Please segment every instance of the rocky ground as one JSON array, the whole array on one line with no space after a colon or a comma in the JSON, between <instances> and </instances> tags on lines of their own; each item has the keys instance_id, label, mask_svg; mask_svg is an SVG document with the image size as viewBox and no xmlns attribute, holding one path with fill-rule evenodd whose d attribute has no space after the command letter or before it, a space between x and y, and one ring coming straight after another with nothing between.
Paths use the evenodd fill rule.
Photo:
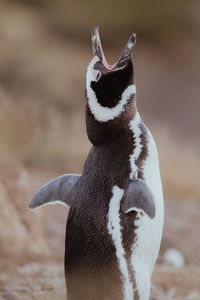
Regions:
<instances>
[{"instance_id":1,"label":"rocky ground","mask_svg":"<svg viewBox=\"0 0 200 300\"><path fill-rule=\"evenodd\" d=\"M17 300L21 299L24 300L45 300L47 299L62 300L66 299L65 288L65 283L63 273L63 266L59 263L55 264L49 262L42 263L31 262L14 268L5 274L0 274L0 281L1 285L0 292L0 299ZM164 265L158 264L155 269L152 282L151 296L151 300L181 300L185 299L192 300L200 300L200 292L199 288L200 284L200 269L196 267L187 266L181 269L177 269Z\"/></svg>"}]
</instances>

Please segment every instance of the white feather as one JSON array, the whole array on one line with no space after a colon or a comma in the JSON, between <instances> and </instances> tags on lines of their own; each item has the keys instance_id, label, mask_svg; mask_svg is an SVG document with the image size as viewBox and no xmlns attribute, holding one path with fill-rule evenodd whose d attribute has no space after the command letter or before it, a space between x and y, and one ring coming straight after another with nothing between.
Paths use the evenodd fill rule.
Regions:
<instances>
[{"instance_id":1,"label":"white feather","mask_svg":"<svg viewBox=\"0 0 200 300\"><path fill-rule=\"evenodd\" d=\"M124 299L127 300L132 300L133 298L133 287L129 277L128 266L125 257L125 253L122 242L122 237L120 221L120 204L122 197L123 199L124 191L117 186L115 185L113 188L112 193L112 197L110 201L109 207L108 220L108 231L112 237L116 250L116 255L119 263L119 267L121 272L124 284Z\"/></svg>"},{"instance_id":2,"label":"white feather","mask_svg":"<svg viewBox=\"0 0 200 300\"><path fill-rule=\"evenodd\" d=\"M129 126L133 133L133 137L135 145L134 151L133 152L130 156L131 171L130 175L130 179L137 178L138 174L138 169L136 163L137 159L138 159L143 147L141 143L141 130L139 127L141 120L139 113L137 112L133 120L130 121Z\"/></svg>"},{"instance_id":3,"label":"white feather","mask_svg":"<svg viewBox=\"0 0 200 300\"><path fill-rule=\"evenodd\" d=\"M64 202L60 200L53 200L55 201L51 201L40 205L34 208L34 210L35 210L42 207L49 205L59 204L64 206L68 208L70 207ZM32 211L32 208L31 209Z\"/></svg>"}]
</instances>

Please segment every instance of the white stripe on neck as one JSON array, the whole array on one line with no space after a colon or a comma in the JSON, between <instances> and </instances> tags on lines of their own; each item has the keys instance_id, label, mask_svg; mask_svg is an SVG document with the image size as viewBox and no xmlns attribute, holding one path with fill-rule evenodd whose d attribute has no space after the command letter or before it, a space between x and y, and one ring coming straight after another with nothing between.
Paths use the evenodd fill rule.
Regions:
<instances>
[{"instance_id":1,"label":"white stripe on neck","mask_svg":"<svg viewBox=\"0 0 200 300\"><path fill-rule=\"evenodd\" d=\"M138 112L137 112L133 120L131 120L129 124L130 128L133 133L133 135L135 147L132 154L130 156L130 162L131 168L130 179L133 179L138 177L138 168L136 164L136 162L140 155L142 150L143 146L141 143L141 136L142 132L139 126L141 123L141 118Z\"/></svg>"},{"instance_id":2,"label":"white stripe on neck","mask_svg":"<svg viewBox=\"0 0 200 300\"><path fill-rule=\"evenodd\" d=\"M136 86L134 85L129 85L123 92L120 100L116 106L111 108L102 106L98 103L96 95L94 91L91 87L91 82L96 80L93 77L92 69L94 64L97 60L92 61L90 65L89 65L87 69L86 80L86 86L88 102L89 107L91 112L94 116L96 120L102 122L106 122L112 120L120 115L124 110L124 108L128 101L132 95L136 94Z\"/></svg>"}]
</instances>

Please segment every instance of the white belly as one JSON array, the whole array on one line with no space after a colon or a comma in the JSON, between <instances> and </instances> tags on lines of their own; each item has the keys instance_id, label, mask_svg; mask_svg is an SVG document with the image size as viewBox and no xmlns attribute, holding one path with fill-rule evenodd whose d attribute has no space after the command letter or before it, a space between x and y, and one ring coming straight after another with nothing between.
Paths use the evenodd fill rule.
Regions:
<instances>
[{"instance_id":1,"label":"white belly","mask_svg":"<svg viewBox=\"0 0 200 300\"><path fill-rule=\"evenodd\" d=\"M162 185L160 176L158 156L156 146L153 138L150 132L148 131L149 138L148 151L149 155L144 165L143 174L145 181L151 189L155 199L156 212L156 216L153 220L146 216L138 213L138 220L134 222L137 227L136 232L137 240L133 247L132 252L131 262L135 273L135 277L139 295L141 300L145 300L149 299L150 287L150 282L151 276L158 254L162 235L164 215L164 209L163 198Z\"/></svg>"}]
</instances>

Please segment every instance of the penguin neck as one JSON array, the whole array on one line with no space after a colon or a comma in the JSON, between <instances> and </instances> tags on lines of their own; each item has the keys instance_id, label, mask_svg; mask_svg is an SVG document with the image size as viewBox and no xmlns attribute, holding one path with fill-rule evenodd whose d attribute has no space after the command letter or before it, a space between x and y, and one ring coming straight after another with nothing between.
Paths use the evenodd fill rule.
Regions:
<instances>
[{"instance_id":1,"label":"penguin neck","mask_svg":"<svg viewBox=\"0 0 200 300\"><path fill-rule=\"evenodd\" d=\"M94 146L108 145L109 148L112 144L114 145L118 143L119 144L127 138L129 134L129 124L131 120L133 120L135 115L137 115L137 111L135 95L130 99L126 105L120 115L113 119L106 122L101 122L96 120L95 116L92 114L90 109L88 105L86 107L86 124L87 134L90 141Z\"/></svg>"},{"instance_id":2,"label":"penguin neck","mask_svg":"<svg viewBox=\"0 0 200 300\"><path fill-rule=\"evenodd\" d=\"M120 188L124 188L127 180L135 178L142 178L142 167L147 154L147 149L146 128L143 123L137 110L135 103L130 111L127 107L123 117L112 121L113 124L101 123L101 128L95 127L96 137L100 131L100 135L97 139L98 143L93 143L94 145L91 152L94 156L93 165L95 165L97 169L102 169L103 166L104 177L111 176L113 183L118 185ZM110 126L112 130L112 125L116 127L117 134L109 134ZM102 130L105 130L102 137L101 138Z\"/></svg>"}]
</instances>

